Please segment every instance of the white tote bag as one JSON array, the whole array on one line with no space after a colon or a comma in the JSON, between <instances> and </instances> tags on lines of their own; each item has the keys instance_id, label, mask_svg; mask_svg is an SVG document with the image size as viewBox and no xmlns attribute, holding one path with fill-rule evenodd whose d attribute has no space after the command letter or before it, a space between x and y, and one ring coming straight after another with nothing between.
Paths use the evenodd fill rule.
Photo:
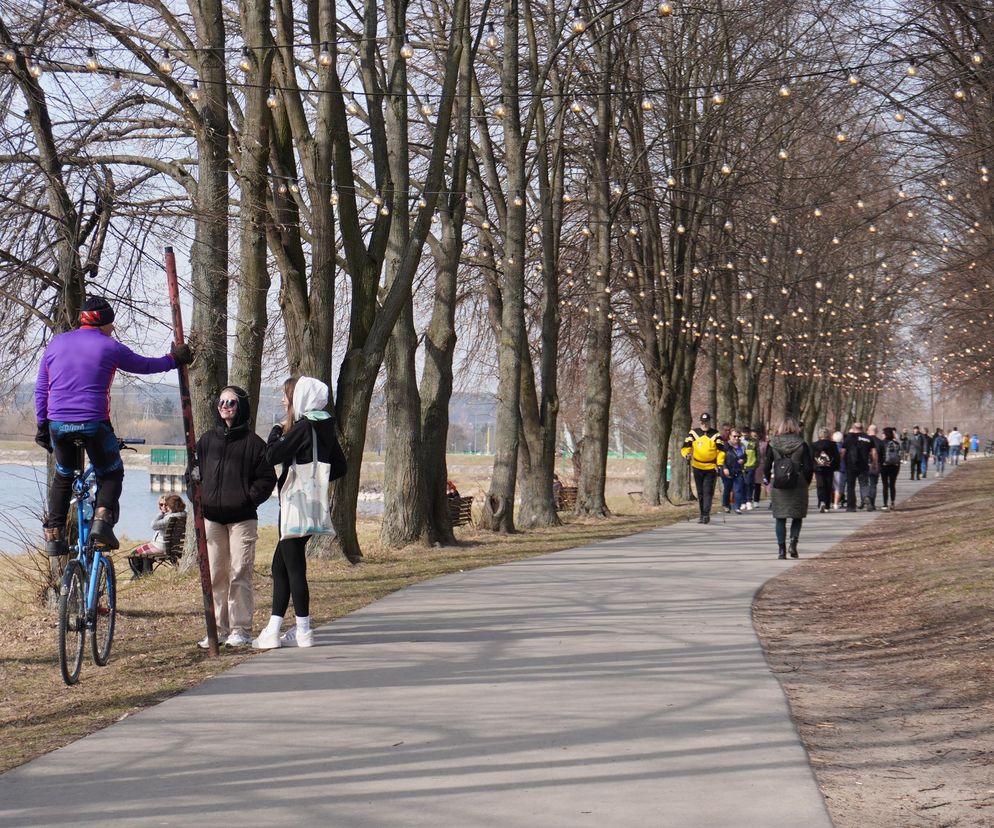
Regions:
<instances>
[{"instance_id":1,"label":"white tote bag","mask_svg":"<svg viewBox=\"0 0 994 828\"><path fill-rule=\"evenodd\" d=\"M295 460L291 464L280 495L280 538L294 538L312 535L334 534L329 505L330 464L318 461L316 433L312 427L312 462L299 468Z\"/></svg>"}]
</instances>

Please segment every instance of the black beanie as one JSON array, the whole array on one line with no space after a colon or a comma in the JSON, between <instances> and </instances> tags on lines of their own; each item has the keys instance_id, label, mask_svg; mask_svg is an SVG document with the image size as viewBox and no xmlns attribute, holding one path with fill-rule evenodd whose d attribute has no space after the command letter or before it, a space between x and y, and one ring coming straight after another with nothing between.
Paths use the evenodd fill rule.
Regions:
<instances>
[{"instance_id":1,"label":"black beanie","mask_svg":"<svg viewBox=\"0 0 994 828\"><path fill-rule=\"evenodd\" d=\"M113 309L106 299L96 296L91 296L84 301L80 315L80 321L82 325L87 326L98 327L112 323L115 317Z\"/></svg>"}]
</instances>

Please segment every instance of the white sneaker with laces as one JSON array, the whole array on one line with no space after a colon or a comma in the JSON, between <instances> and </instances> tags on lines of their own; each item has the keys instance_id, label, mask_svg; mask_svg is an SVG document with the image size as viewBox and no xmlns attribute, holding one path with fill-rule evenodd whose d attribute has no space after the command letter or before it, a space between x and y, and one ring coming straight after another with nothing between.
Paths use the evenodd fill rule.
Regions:
<instances>
[{"instance_id":1,"label":"white sneaker with laces","mask_svg":"<svg viewBox=\"0 0 994 828\"><path fill-rule=\"evenodd\" d=\"M238 631L237 631L229 635L225 643L225 646L230 647L239 647L246 646L252 643L252 637Z\"/></svg>"},{"instance_id":2,"label":"white sneaker with laces","mask_svg":"<svg viewBox=\"0 0 994 828\"><path fill-rule=\"evenodd\" d=\"M312 629L302 633L296 625L288 630L280 638L282 646L312 647L314 642L314 634Z\"/></svg>"},{"instance_id":3,"label":"white sneaker with laces","mask_svg":"<svg viewBox=\"0 0 994 828\"><path fill-rule=\"evenodd\" d=\"M268 626L251 642L252 649L264 650L279 648L282 646L278 630L272 632Z\"/></svg>"},{"instance_id":4,"label":"white sneaker with laces","mask_svg":"<svg viewBox=\"0 0 994 828\"><path fill-rule=\"evenodd\" d=\"M209 649L209 639L205 636L203 639L197 642L197 647L200 649L205 650ZM218 647L225 645L226 641L225 637L218 635Z\"/></svg>"}]
</instances>

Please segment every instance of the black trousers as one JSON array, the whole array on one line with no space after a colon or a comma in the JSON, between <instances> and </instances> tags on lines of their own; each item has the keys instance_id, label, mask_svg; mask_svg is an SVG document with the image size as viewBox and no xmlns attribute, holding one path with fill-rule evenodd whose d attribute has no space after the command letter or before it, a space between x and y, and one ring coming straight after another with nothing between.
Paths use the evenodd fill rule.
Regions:
<instances>
[{"instance_id":1,"label":"black trousers","mask_svg":"<svg viewBox=\"0 0 994 828\"><path fill-rule=\"evenodd\" d=\"M880 474L883 492L883 505L887 506L889 502L892 506L896 499L896 482L900 469L899 465L882 465Z\"/></svg>"},{"instance_id":2,"label":"black trousers","mask_svg":"<svg viewBox=\"0 0 994 828\"><path fill-rule=\"evenodd\" d=\"M847 509L856 509L868 495L868 469L859 470L852 468L848 468L846 475L847 497ZM856 500L856 483L858 479L860 487L860 499Z\"/></svg>"},{"instance_id":3,"label":"black trousers","mask_svg":"<svg viewBox=\"0 0 994 828\"><path fill-rule=\"evenodd\" d=\"M309 536L298 538L280 539L275 551L272 564L273 592L272 615L285 617L292 596L296 617L309 617L309 589L306 577L306 546Z\"/></svg>"},{"instance_id":4,"label":"black trousers","mask_svg":"<svg viewBox=\"0 0 994 828\"><path fill-rule=\"evenodd\" d=\"M701 516L710 514L715 489L717 474L716 470L703 470L692 466L700 512Z\"/></svg>"},{"instance_id":5,"label":"black trousers","mask_svg":"<svg viewBox=\"0 0 994 828\"><path fill-rule=\"evenodd\" d=\"M833 495L833 471L828 467L823 469L815 469L815 474L818 503L831 507Z\"/></svg>"}]
</instances>

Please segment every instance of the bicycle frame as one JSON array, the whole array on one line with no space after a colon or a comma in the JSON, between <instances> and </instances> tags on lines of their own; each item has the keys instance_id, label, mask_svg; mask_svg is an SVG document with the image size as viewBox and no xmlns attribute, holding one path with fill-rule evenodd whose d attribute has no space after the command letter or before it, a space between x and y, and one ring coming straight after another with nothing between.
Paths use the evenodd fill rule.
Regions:
<instances>
[{"instance_id":1,"label":"bicycle frame","mask_svg":"<svg viewBox=\"0 0 994 828\"><path fill-rule=\"evenodd\" d=\"M76 549L76 558L84 570L86 583L86 619L88 628L93 625L97 598L99 563L105 559L100 548L92 546L89 541L95 503L99 486L92 463L81 473L78 468L74 473L73 490L74 500L76 505L78 534ZM113 607L115 597L111 591L112 586L108 584L109 591L108 599ZM86 505L90 506L88 518L86 515Z\"/></svg>"}]
</instances>

